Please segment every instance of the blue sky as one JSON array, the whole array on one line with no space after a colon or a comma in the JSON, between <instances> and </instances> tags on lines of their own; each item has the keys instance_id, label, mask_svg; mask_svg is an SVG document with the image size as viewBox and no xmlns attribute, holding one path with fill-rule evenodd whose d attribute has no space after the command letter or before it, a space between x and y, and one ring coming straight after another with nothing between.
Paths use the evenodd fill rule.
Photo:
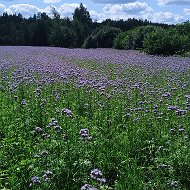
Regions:
<instances>
[{"instance_id":1,"label":"blue sky","mask_svg":"<svg viewBox=\"0 0 190 190\"><path fill-rule=\"evenodd\" d=\"M0 14L7 12L12 14L20 12L23 16L28 17L38 12L45 12L51 16L51 6L55 7L62 17L71 17L74 10L80 3L84 4L89 12L93 20L101 21L107 19L105 18L110 18L114 20L123 19L133 18L142 19L147 19L153 22L172 23L178 23L190 20L190 0L129 0L82 0L69 0L71 1L65 0L0 0Z\"/></svg>"}]
</instances>

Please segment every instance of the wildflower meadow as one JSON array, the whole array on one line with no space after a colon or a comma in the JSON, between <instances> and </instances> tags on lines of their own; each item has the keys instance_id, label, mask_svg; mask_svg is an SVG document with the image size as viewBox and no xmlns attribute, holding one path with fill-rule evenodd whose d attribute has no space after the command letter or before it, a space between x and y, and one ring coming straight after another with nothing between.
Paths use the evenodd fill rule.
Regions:
<instances>
[{"instance_id":1,"label":"wildflower meadow","mask_svg":"<svg viewBox=\"0 0 190 190\"><path fill-rule=\"evenodd\" d=\"M133 50L93 49L72 49L48 47L18 47L0 46L0 53L0 189L7 190L98 190L190 190L190 79L190 58L174 56L167 57L147 55Z\"/></svg>"}]
</instances>

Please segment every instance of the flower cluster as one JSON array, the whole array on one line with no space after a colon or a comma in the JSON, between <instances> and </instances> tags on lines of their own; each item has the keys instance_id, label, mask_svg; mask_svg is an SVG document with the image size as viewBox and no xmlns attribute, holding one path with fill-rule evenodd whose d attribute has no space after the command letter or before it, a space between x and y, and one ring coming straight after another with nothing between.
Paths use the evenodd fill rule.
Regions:
<instances>
[{"instance_id":1,"label":"flower cluster","mask_svg":"<svg viewBox=\"0 0 190 190\"><path fill-rule=\"evenodd\" d=\"M64 114L68 117L72 117L73 115L72 111L66 108L63 108L62 110L62 114Z\"/></svg>"},{"instance_id":2,"label":"flower cluster","mask_svg":"<svg viewBox=\"0 0 190 190\"><path fill-rule=\"evenodd\" d=\"M42 128L38 127L37 128L36 126L35 131L37 134L41 134L43 132Z\"/></svg>"},{"instance_id":3,"label":"flower cluster","mask_svg":"<svg viewBox=\"0 0 190 190\"><path fill-rule=\"evenodd\" d=\"M37 185L41 184L40 178L36 176L33 176L31 179L31 184L30 182L29 187L32 187L33 185ZM43 178L45 182L49 182L51 177L52 177L53 173L52 171L48 170L47 170L42 177Z\"/></svg>"},{"instance_id":4,"label":"flower cluster","mask_svg":"<svg viewBox=\"0 0 190 190\"><path fill-rule=\"evenodd\" d=\"M32 179L31 179L33 184L40 184L41 182L39 178L40 177L34 176L33 175Z\"/></svg>"},{"instance_id":5,"label":"flower cluster","mask_svg":"<svg viewBox=\"0 0 190 190\"><path fill-rule=\"evenodd\" d=\"M49 170L47 170L43 176L43 177L46 182L50 181L50 178L53 174L53 172Z\"/></svg>"},{"instance_id":6,"label":"flower cluster","mask_svg":"<svg viewBox=\"0 0 190 190\"><path fill-rule=\"evenodd\" d=\"M98 168L94 169L90 172L90 176L91 178L96 180L101 183L105 183L106 181L105 177L104 179L103 176L102 172L98 169L96 169Z\"/></svg>"},{"instance_id":7,"label":"flower cluster","mask_svg":"<svg viewBox=\"0 0 190 190\"><path fill-rule=\"evenodd\" d=\"M31 178L31 184L30 182L29 187L33 187L32 186L37 184L37 185L41 184L41 182L39 178L40 177L34 176Z\"/></svg>"},{"instance_id":8,"label":"flower cluster","mask_svg":"<svg viewBox=\"0 0 190 190\"><path fill-rule=\"evenodd\" d=\"M89 136L89 130L86 128L83 129L81 129L79 133L79 134L82 139L89 140L93 137Z\"/></svg>"},{"instance_id":9,"label":"flower cluster","mask_svg":"<svg viewBox=\"0 0 190 190\"><path fill-rule=\"evenodd\" d=\"M54 118L52 118L51 121L48 126L54 128L55 132L60 133L62 131L62 127L58 125L58 121Z\"/></svg>"},{"instance_id":10,"label":"flower cluster","mask_svg":"<svg viewBox=\"0 0 190 190\"><path fill-rule=\"evenodd\" d=\"M80 188L82 189L80 190L99 190L97 188L91 185L87 184L86 184Z\"/></svg>"}]
</instances>

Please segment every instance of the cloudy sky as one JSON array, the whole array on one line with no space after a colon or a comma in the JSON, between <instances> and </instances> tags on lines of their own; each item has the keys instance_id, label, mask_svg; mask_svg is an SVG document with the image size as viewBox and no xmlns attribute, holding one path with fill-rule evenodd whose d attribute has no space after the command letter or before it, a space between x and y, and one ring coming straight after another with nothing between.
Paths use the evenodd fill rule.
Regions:
<instances>
[{"instance_id":1,"label":"cloudy sky","mask_svg":"<svg viewBox=\"0 0 190 190\"><path fill-rule=\"evenodd\" d=\"M110 18L115 20L132 18L145 19L151 20L152 22L173 23L178 23L190 20L190 0L129 0L82 0L69 0L71 1L65 0L0 0L0 14L7 12L12 14L20 12L23 16L27 17L31 16L35 13L40 12L45 12L51 16L51 7L55 7L62 17L72 17L72 14L75 8L81 3L85 6L90 13L91 17L95 20L100 21L107 19L105 18Z\"/></svg>"}]
</instances>

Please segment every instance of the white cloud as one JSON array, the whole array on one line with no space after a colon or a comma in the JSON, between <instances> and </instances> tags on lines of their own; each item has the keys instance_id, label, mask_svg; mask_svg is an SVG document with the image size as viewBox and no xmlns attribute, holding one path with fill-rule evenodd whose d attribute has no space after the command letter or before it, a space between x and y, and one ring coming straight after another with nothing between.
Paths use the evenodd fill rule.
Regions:
<instances>
[{"instance_id":1,"label":"white cloud","mask_svg":"<svg viewBox=\"0 0 190 190\"><path fill-rule=\"evenodd\" d=\"M184 22L185 18L182 16L178 14L174 14L170 12L160 12L154 13L153 9L146 3L136 2L133 3L121 4L110 5L112 4L107 4L103 9L103 13L98 13L94 11L89 12L94 16L90 16L94 19L94 18L100 22L105 19L108 18L115 20L123 19L124 20L129 19L127 18L146 19L150 20L153 22L166 23L170 24L175 23Z\"/></svg>"},{"instance_id":2,"label":"white cloud","mask_svg":"<svg viewBox=\"0 0 190 190\"><path fill-rule=\"evenodd\" d=\"M122 4L125 3L134 2L137 0L92 0L93 2L103 4Z\"/></svg>"},{"instance_id":3,"label":"white cloud","mask_svg":"<svg viewBox=\"0 0 190 190\"><path fill-rule=\"evenodd\" d=\"M96 21L101 22L107 18L107 15L103 13L99 13L95 11L89 11L91 17L93 21Z\"/></svg>"},{"instance_id":4,"label":"white cloud","mask_svg":"<svg viewBox=\"0 0 190 190\"><path fill-rule=\"evenodd\" d=\"M52 16L52 7L54 7L58 12L61 16L62 18L65 17L72 17L72 15L75 9L80 6L80 4L74 3L68 4L70 3L65 3L58 8L52 5L47 7L43 9L41 9L36 6L28 4L22 4L12 5L7 8L2 4L0 4L0 14L1 14L6 11L8 14L12 14L16 13L16 14L20 13L25 17L27 18L36 14L39 12L44 12L48 14L46 15Z\"/></svg>"},{"instance_id":5,"label":"white cloud","mask_svg":"<svg viewBox=\"0 0 190 190\"><path fill-rule=\"evenodd\" d=\"M190 9L186 9L188 8L184 9L184 12L186 15L190 15Z\"/></svg>"},{"instance_id":6,"label":"white cloud","mask_svg":"<svg viewBox=\"0 0 190 190\"><path fill-rule=\"evenodd\" d=\"M145 3L137 2L133 2L135 3L120 4L110 5L112 4L108 4L102 9L106 12L108 12L112 14L124 13L130 15L130 14L135 15L133 14L137 15L147 13L153 11L151 7L149 7L147 3L143 2Z\"/></svg>"},{"instance_id":7,"label":"white cloud","mask_svg":"<svg viewBox=\"0 0 190 190\"><path fill-rule=\"evenodd\" d=\"M156 0L158 1L158 5L186 5L190 4L190 0Z\"/></svg>"},{"instance_id":8,"label":"white cloud","mask_svg":"<svg viewBox=\"0 0 190 190\"><path fill-rule=\"evenodd\" d=\"M27 4L16 4L18 5L13 5L9 6L6 10L9 14L20 13L24 16L27 17L28 17L39 12L42 12L41 9L40 9L37 7L33 5Z\"/></svg>"},{"instance_id":9,"label":"white cloud","mask_svg":"<svg viewBox=\"0 0 190 190\"><path fill-rule=\"evenodd\" d=\"M71 18L69 17L72 17L72 15L75 9L81 5L76 3L67 4L69 3L65 3L59 7L53 6L52 5L47 7L44 9L42 11L48 14L50 17L53 16L52 13L52 8L56 8L54 9L60 14L61 18L67 17Z\"/></svg>"},{"instance_id":10,"label":"white cloud","mask_svg":"<svg viewBox=\"0 0 190 190\"><path fill-rule=\"evenodd\" d=\"M118 4L113 5L111 4L107 4L103 9L103 13L98 13L94 11L92 13L92 11L89 13L93 14L92 18L96 18L99 21L105 20L107 18L114 19L112 20L117 20L121 19L125 20L129 18L144 19L151 20L149 21L155 22L171 24L173 23L173 24L186 21L185 20L185 18L183 16L169 12L157 12L155 13L151 7L146 3L136 2L132 2L134 3ZM185 11L190 14L190 9L189 9Z\"/></svg>"},{"instance_id":11,"label":"white cloud","mask_svg":"<svg viewBox=\"0 0 190 190\"><path fill-rule=\"evenodd\" d=\"M152 21L153 20L155 22L166 23L170 24L173 23L177 23L182 22L186 19L184 17L177 14L174 14L170 12L159 12L154 14L153 15Z\"/></svg>"},{"instance_id":12,"label":"white cloud","mask_svg":"<svg viewBox=\"0 0 190 190\"><path fill-rule=\"evenodd\" d=\"M62 18L63 17L71 17L75 9L81 5L76 3L67 4L69 3L65 3L59 7L58 10L58 11Z\"/></svg>"},{"instance_id":13,"label":"white cloud","mask_svg":"<svg viewBox=\"0 0 190 190\"><path fill-rule=\"evenodd\" d=\"M44 3L57 3L63 1L61 0L43 0Z\"/></svg>"},{"instance_id":14,"label":"white cloud","mask_svg":"<svg viewBox=\"0 0 190 190\"><path fill-rule=\"evenodd\" d=\"M103 9L103 13L92 12L94 14L92 18L95 17L99 21L106 20L104 19L108 18L115 20L119 20L121 19L125 20L129 18L145 19L149 19L151 14L153 11L153 9L152 8L148 6L148 4L144 2L145 3L137 2L132 2L134 3L118 4L113 4L115 5L109 4L105 5L105 6Z\"/></svg>"},{"instance_id":15,"label":"white cloud","mask_svg":"<svg viewBox=\"0 0 190 190\"><path fill-rule=\"evenodd\" d=\"M55 8L56 11L58 11L58 8L56 6L50 5L52 6L49 6L43 9L42 12L45 12L48 16L52 17L53 16L52 12L52 8Z\"/></svg>"},{"instance_id":16,"label":"white cloud","mask_svg":"<svg viewBox=\"0 0 190 190\"><path fill-rule=\"evenodd\" d=\"M2 15L5 11L6 7L2 4L0 4L0 15Z\"/></svg>"},{"instance_id":17,"label":"white cloud","mask_svg":"<svg viewBox=\"0 0 190 190\"><path fill-rule=\"evenodd\" d=\"M153 9L146 3L138 2L131 2L133 3L117 4L106 4L100 13L93 10L89 10L92 19L97 21L100 22L104 20L109 18L115 20L121 20L119 19L127 20L128 18L145 19L151 20L152 22L173 23L185 22L185 19L183 16L169 12L160 12L154 13ZM43 9L41 9L35 6L28 4L22 4L12 5L6 8L3 4L0 4L0 14L1 14L6 11L10 14L19 13L21 13L24 17L28 18L30 16L39 12L46 12L48 16L52 16L52 7L54 7L57 12L61 15L61 18L67 17L72 18L72 15L75 9L81 5L77 3L65 3L59 7L56 7L52 5L47 7ZM184 9L184 13L187 15L190 15L190 9Z\"/></svg>"}]
</instances>

